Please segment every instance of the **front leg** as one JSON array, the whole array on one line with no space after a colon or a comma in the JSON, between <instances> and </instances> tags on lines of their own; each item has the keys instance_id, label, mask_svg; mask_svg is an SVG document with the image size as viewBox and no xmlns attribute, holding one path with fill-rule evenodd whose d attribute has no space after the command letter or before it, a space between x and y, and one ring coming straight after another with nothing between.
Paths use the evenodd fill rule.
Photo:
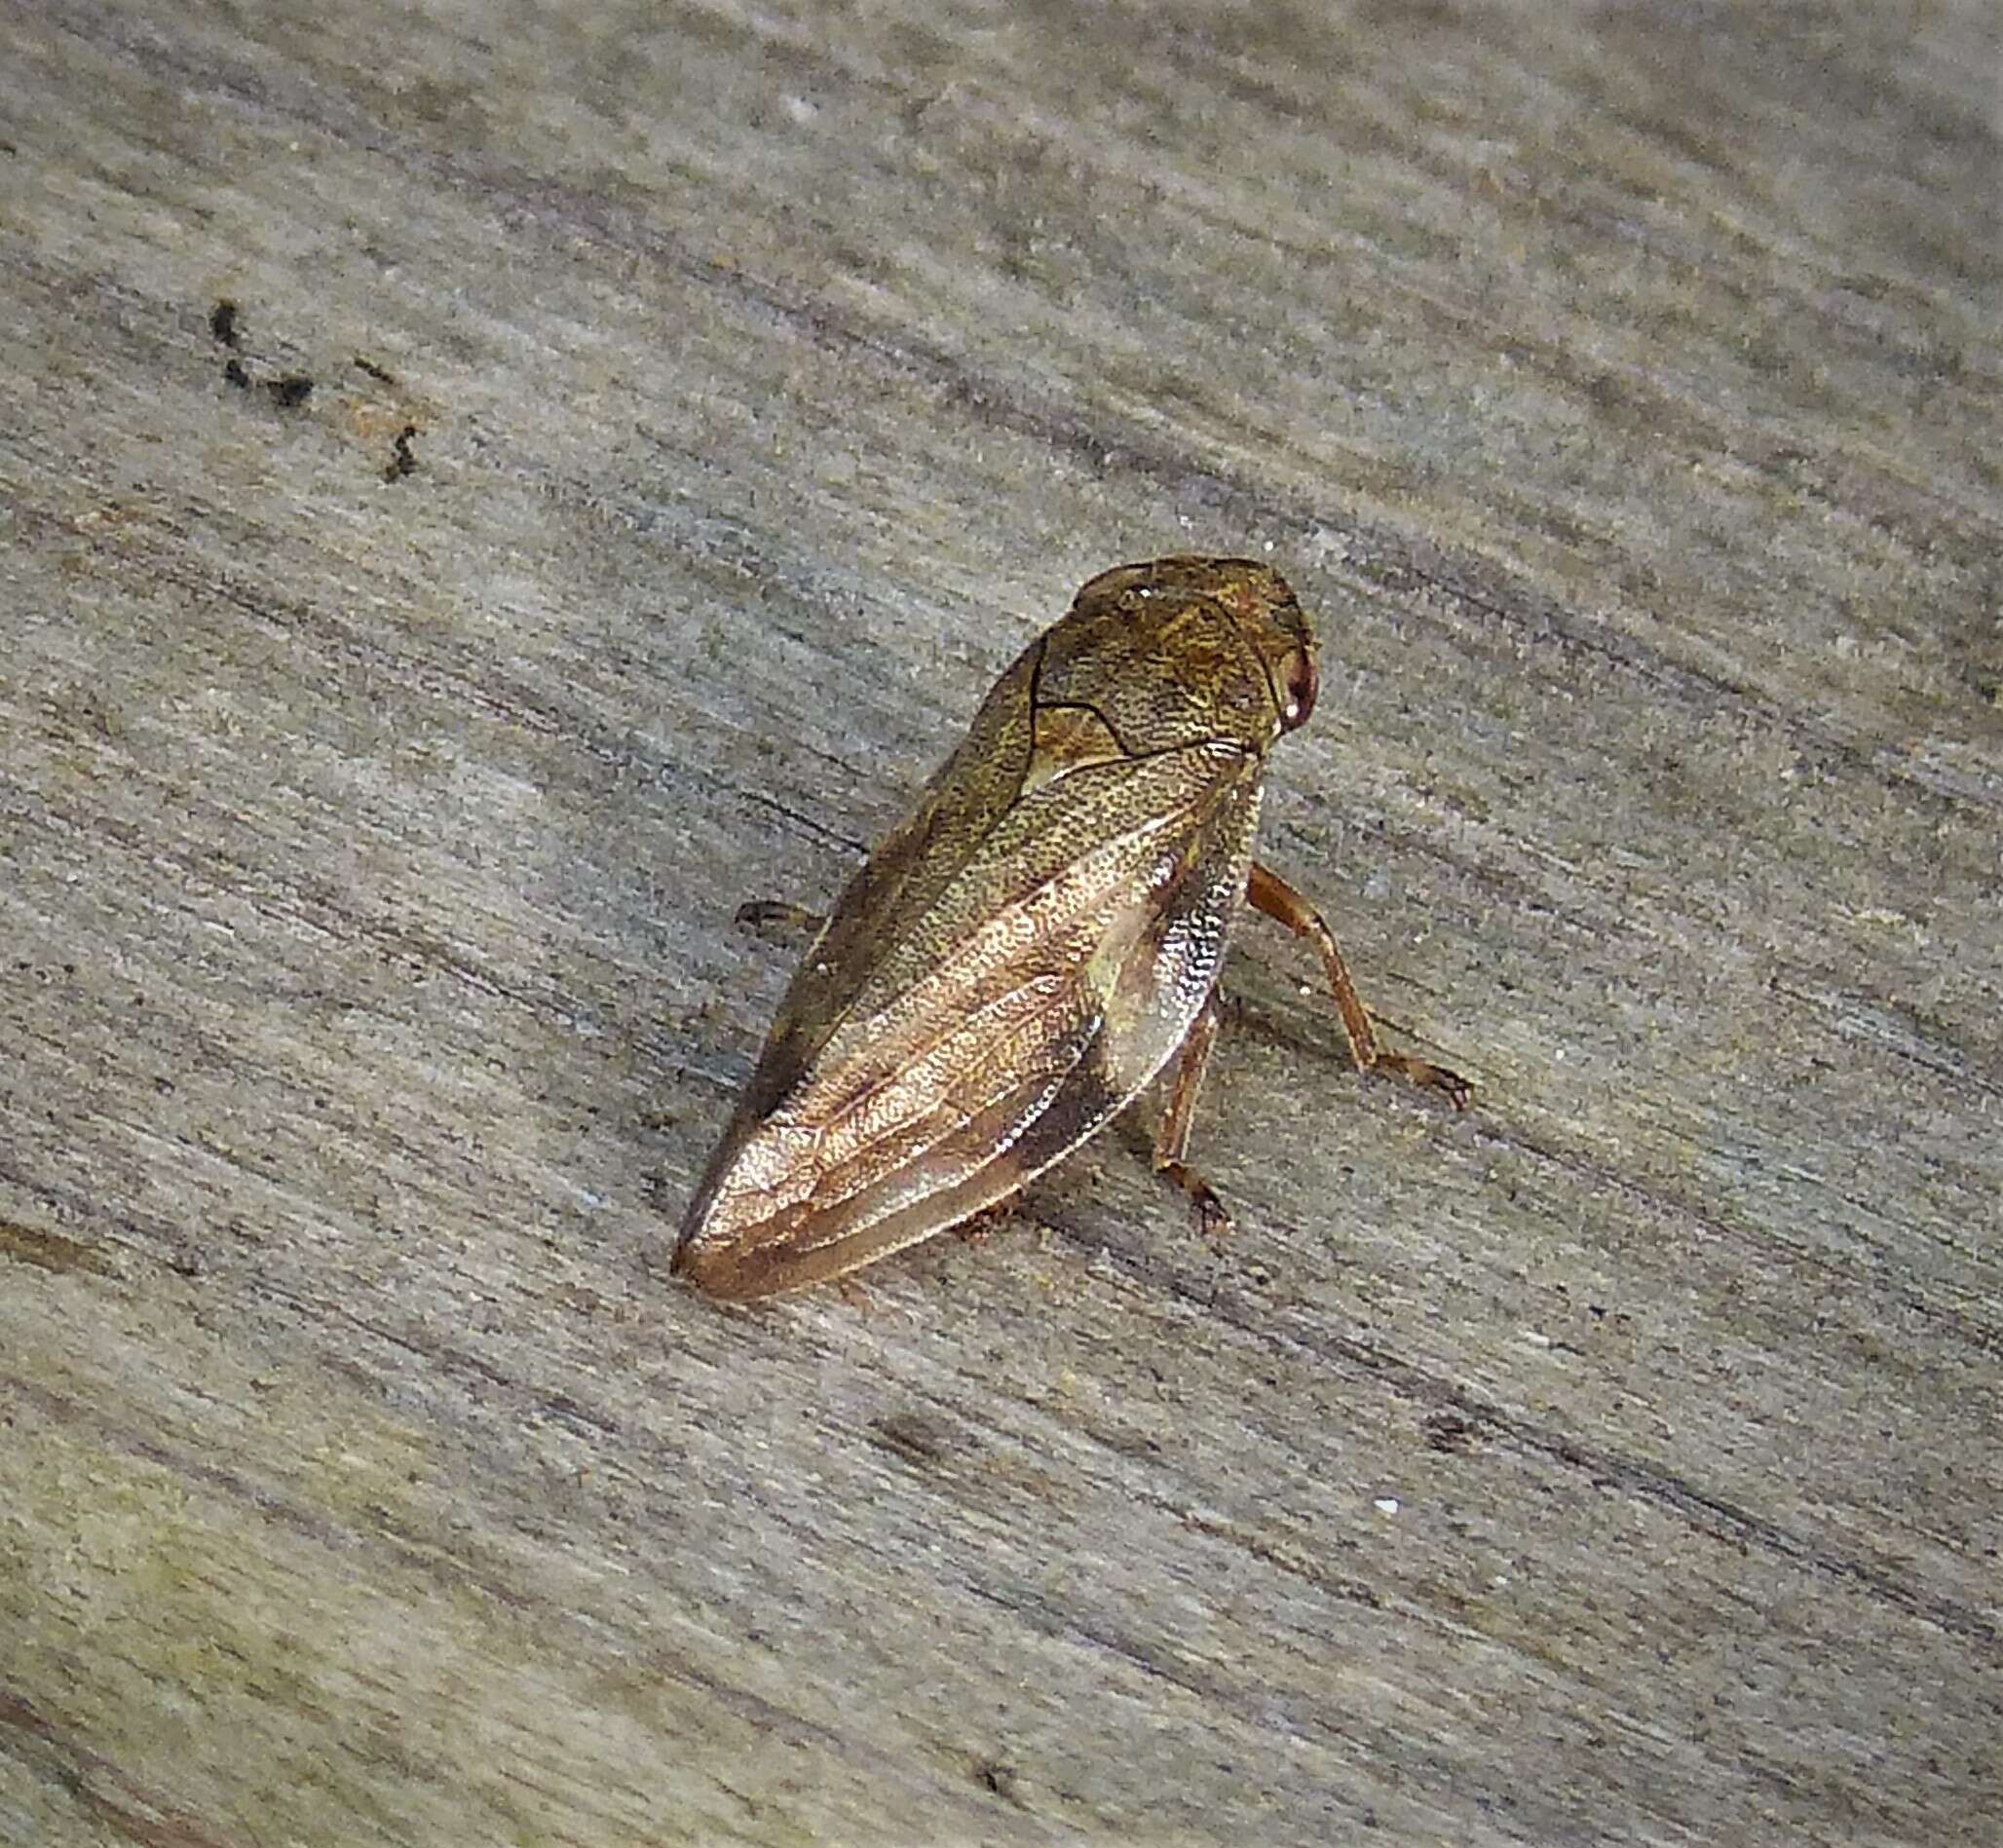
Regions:
<instances>
[{"instance_id":1,"label":"front leg","mask_svg":"<svg viewBox=\"0 0 2003 1848\"><path fill-rule=\"evenodd\" d=\"M1307 939L1321 956L1357 1067L1364 1072L1384 1071L1418 1085L1445 1090L1456 1109L1465 1109L1473 1092L1470 1084L1454 1072L1414 1056L1389 1050L1379 1044L1368 1013L1360 999L1336 938L1316 909L1305 897L1261 863L1252 864L1246 896L1250 904Z\"/></svg>"},{"instance_id":2,"label":"front leg","mask_svg":"<svg viewBox=\"0 0 2003 1848\"><path fill-rule=\"evenodd\" d=\"M809 908L781 900L753 900L740 905L733 918L736 924L765 934L774 932L811 936L825 926L826 919Z\"/></svg>"}]
</instances>

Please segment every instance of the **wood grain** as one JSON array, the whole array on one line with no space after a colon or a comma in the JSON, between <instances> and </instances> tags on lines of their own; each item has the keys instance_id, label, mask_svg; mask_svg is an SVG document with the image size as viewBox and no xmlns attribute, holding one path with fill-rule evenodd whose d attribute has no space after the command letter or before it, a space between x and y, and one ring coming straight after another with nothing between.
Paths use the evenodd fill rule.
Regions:
<instances>
[{"instance_id":1,"label":"wood grain","mask_svg":"<svg viewBox=\"0 0 2003 1848\"><path fill-rule=\"evenodd\" d=\"M1239 1841L1981 1843L2003 1833L2003 45L1992 7L962 7L211 8L0 6L0 1840L42 1844ZM1470 1113L1356 1079L1304 953L1248 924L1193 1148L1240 1228L1213 1250L1150 1175L1139 1129L1101 1138L979 1246L942 1239L838 1292L728 1312L666 1280L674 1223L785 980L787 950L731 926L746 897L826 903L1015 653L1097 568L1179 548L1270 556L1323 631L1322 709L1274 758L1264 854L1325 906L1388 1030L1478 1080Z\"/></svg>"}]
</instances>

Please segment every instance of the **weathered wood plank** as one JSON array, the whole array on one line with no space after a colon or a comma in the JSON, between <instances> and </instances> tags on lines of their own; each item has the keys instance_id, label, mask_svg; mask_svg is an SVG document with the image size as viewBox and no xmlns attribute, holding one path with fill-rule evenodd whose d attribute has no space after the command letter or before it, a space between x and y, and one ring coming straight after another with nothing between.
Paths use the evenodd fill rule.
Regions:
<instances>
[{"instance_id":1,"label":"weathered wood plank","mask_svg":"<svg viewBox=\"0 0 2003 1848\"><path fill-rule=\"evenodd\" d=\"M1991 1841L1999 1828L2003 693L1998 25L1982 5L1582 14L1570 9L445 9L400 18L321 8L9 7L0 98L0 1840L29 1842L1154 1840ZM1248 925L1197 1146L1242 1230L1207 1250L1117 1135L1037 1187L1000 1237L931 1247L872 1272L867 1291L724 1313L664 1280L672 1225L785 978L785 953L730 928L746 895L830 895L1021 644L1093 569L1180 547L1271 555L1322 622L1323 711L1275 757L1268 855L1327 905L1386 1021L1483 1085L1468 1116L1355 1079L1299 951Z\"/></svg>"}]
</instances>

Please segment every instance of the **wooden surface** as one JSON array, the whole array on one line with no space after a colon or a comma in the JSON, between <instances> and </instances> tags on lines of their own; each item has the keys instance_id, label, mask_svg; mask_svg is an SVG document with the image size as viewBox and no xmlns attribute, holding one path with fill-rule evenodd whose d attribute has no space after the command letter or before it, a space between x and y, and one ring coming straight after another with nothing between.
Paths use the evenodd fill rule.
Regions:
<instances>
[{"instance_id":1,"label":"wooden surface","mask_svg":"<svg viewBox=\"0 0 2003 1848\"><path fill-rule=\"evenodd\" d=\"M149 2L0 9L0 1841L18 1844L1153 1842L1992 1842L2003 1838L2003 1105L2002 41L1993 6L1091 6L195 7ZM1470 1114L1354 1078L1309 960L1266 924L1247 924L1195 1148L1240 1228L1206 1249L1124 1125L1041 1184L986 1244L941 1239L840 1292L731 1313L667 1282L662 1260L793 954L731 927L744 897L829 898L1022 643L1099 567L1192 547L1269 556L1323 627L1323 710L1274 757L1266 855L1326 905L1388 1031L1477 1078Z\"/></svg>"}]
</instances>

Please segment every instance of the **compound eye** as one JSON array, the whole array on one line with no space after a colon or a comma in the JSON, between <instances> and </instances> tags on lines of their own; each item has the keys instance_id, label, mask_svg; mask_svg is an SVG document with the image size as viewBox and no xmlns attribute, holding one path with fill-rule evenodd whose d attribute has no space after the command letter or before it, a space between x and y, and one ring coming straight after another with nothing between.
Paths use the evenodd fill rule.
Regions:
<instances>
[{"instance_id":1,"label":"compound eye","mask_svg":"<svg viewBox=\"0 0 2003 1848\"><path fill-rule=\"evenodd\" d=\"M1318 676L1312 655L1304 650L1297 650L1287 656L1283 663L1281 683L1282 702L1280 717L1282 731L1291 731L1305 723L1314 708L1318 691Z\"/></svg>"}]
</instances>

